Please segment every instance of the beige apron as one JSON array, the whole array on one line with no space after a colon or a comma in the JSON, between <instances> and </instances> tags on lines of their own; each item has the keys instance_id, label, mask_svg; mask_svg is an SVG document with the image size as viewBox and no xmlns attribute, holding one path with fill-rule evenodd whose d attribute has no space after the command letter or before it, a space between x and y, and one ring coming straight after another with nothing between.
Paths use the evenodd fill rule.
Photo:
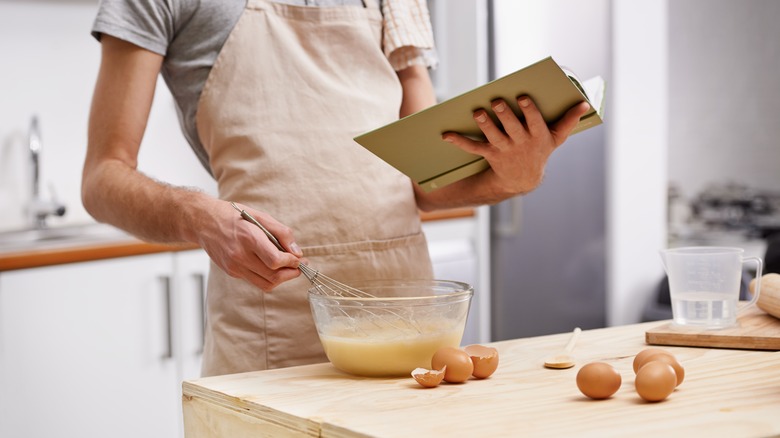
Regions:
<instances>
[{"instance_id":1,"label":"beige apron","mask_svg":"<svg viewBox=\"0 0 780 438\"><path fill-rule=\"evenodd\" d=\"M432 278L432 270L410 180L356 144L352 137L398 118L402 93L400 82L381 50L381 14L373 0L366 7L306 7L285 5L263 0L249 0L246 8L221 51L202 92L197 115L198 133L209 155L221 199L239 202L263 210L294 230L296 240L313 267L346 284L364 279ZM266 293L241 280L233 279L212 264L209 280L207 330L202 375L215 375L327 361L317 336L307 299L308 281L302 276Z\"/></svg>"}]
</instances>

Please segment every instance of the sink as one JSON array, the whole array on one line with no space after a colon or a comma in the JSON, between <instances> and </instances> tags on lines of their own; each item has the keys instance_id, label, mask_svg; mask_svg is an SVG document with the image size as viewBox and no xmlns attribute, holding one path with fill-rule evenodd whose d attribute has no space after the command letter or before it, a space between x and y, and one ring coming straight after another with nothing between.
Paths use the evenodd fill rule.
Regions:
<instances>
[{"instance_id":1,"label":"sink","mask_svg":"<svg viewBox=\"0 0 780 438\"><path fill-rule=\"evenodd\" d=\"M105 241L126 240L131 238L128 234L110 225L95 223L37 229L24 229L0 232L0 252L5 252L16 250L34 249L104 242Z\"/></svg>"}]
</instances>

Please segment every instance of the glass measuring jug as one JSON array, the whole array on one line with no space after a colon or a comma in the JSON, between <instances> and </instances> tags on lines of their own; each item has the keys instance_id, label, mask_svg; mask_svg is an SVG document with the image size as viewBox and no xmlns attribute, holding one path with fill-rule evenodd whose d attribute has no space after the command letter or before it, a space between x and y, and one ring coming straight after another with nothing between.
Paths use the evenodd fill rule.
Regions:
<instances>
[{"instance_id":1,"label":"glass measuring jug","mask_svg":"<svg viewBox=\"0 0 780 438\"><path fill-rule=\"evenodd\" d=\"M763 261L758 257L743 257L744 249L735 247L684 247L662 250L660 253L665 271L668 275L674 323L681 326L690 326L708 329L719 329L737 326L737 312L755 303L758 299L760 291L760 279L762 275ZM741 309L737 309L743 264L753 261L756 265L756 281L754 297Z\"/></svg>"}]
</instances>

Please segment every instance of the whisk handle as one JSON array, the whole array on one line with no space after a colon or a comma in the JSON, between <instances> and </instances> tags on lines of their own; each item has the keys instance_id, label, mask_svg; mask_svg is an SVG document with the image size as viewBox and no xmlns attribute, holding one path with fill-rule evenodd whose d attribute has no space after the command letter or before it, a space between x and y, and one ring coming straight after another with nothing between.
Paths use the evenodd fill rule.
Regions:
<instances>
[{"instance_id":1,"label":"whisk handle","mask_svg":"<svg viewBox=\"0 0 780 438\"><path fill-rule=\"evenodd\" d=\"M258 221L246 211L240 208L233 202L231 202L232 207L240 212L242 218L247 221L252 223L261 229L266 235L269 239L279 250L283 252L287 252L275 236Z\"/></svg>"}]
</instances>

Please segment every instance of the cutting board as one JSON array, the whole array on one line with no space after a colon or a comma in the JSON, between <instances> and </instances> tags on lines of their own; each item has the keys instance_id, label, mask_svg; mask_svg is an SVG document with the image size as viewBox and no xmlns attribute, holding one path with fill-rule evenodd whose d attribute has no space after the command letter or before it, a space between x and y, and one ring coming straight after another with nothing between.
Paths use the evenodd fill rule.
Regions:
<instances>
[{"instance_id":1,"label":"cutting board","mask_svg":"<svg viewBox=\"0 0 780 438\"><path fill-rule=\"evenodd\" d=\"M732 328L716 330L707 330L681 327L669 322L646 331L645 336L647 344L660 345L723 348L780 351L780 320L765 313L753 305L738 316L738 326Z\"/></svg>"}]
</instances>

